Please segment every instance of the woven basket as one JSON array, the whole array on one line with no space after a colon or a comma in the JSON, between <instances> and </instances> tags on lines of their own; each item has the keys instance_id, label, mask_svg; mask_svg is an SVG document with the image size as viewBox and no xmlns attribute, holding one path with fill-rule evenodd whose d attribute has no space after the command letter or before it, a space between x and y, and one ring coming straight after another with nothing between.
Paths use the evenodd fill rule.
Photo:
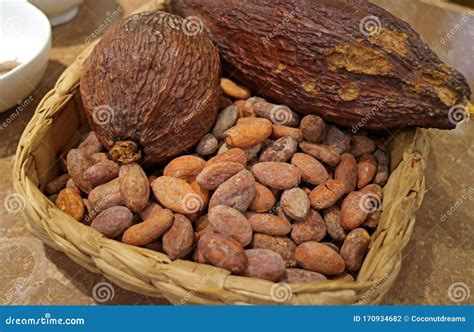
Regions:
<instances>
[{"instance_id":1,"label":"woven basket","mask_svg":"<svg viewBox=\"0 0 474 332\"><path fill-rule=\"evenodd\" d=\"M419 129L405 130L397 134L390 148L392 174L384 189L383 211L379 225L372 238L369 252L355 282L335 281L277 284L264 280L230 275L226 270L207 265L181 260L171 261L167 255L154 251L121 243L105 237L93 229L80 223L58 209L42 192L45 184L60 173L58 156L79 142L83 134L89 130L82 108L78 87L84 60L90 54L95 44L88 47L62 75L53 89L41 101L34 116L22 135L17 152L13 175L15 190L24 198L25 204L24 214L33 234L48 245L63 252L78 264L94 273L100 273L121 287L131 291L157 297L164 297L172 303L215 304L345 304L358 303L371 304L378 303L393 283L400 271L401 254L413 231L416 210L421 203L425 188L423 172L429 152L428 131ZM161 10L166 1L149 2L145 10Z\"/></svg>"}]
</instances>

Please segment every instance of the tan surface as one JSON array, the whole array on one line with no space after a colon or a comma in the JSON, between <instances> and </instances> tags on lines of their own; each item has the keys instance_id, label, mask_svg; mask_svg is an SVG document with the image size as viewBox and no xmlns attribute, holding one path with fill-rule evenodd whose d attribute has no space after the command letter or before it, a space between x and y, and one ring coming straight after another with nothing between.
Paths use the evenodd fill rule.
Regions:
<instances>
[{"instance_id":1,"label":"tan surface","mask_svg":"<svg viewBox=\"0 0 474 332\"><path fill-rule=\"evenodd\" d=\"M59 75L74 59L87 42L96 38L94 31L102 32L107 17L122 16L144 1L102 1L87 1L80 9L78 17L68 24L53 29L53 47L46 75L33 95L33 102L16 116L15 109L0 115L0 124L10 119L9 124L0 128L0 174L4 174L4 180L0 188L0 258L0 300L4 303L59 304L85 304L100 303L92 297L94 286L105 280L101 276L85 271L63 254L45 246L38 240L29 235L20 214L7 212L4 204L13 192L11 181L12 156L22 131L41 98L54 84ZM469 210L472 206L474 193L472 165L473 158L472 145L474 125L472 121L452 132L432 131L433 145L427 173L427 192L422 206L417 214L418 218L413 237L406 249L401 274L390 292L384 299L383 304L453 304L456 298L447 296L449 287L457 282L463 283L462 288L470 293L474 287L473 248L473 217ZM448 42L442 45L438 41L461 19L458 13L443 14L445 30L432 31L430 21L440 26L440 9L423 7L417 10L400 10L400 2L409 5L410 1L396 1L398 9L392 5L393 1L377 1L406 20L416 21L415 27L424 37L430 36L429 42L438 52L443 59L454 65L470 78L471 87L474 80L474 66L471 58L461 57L457 53L461 47L472 47L472 35L469 43L462 43L473 23L464 24ZM162 300L150 298L131 293L114 286L114 296L107 304L133 304L166 303ZM474 295L459 303L474 303ZM406 17L407 13L413 17Z\"/></svg>"}]
</instances>

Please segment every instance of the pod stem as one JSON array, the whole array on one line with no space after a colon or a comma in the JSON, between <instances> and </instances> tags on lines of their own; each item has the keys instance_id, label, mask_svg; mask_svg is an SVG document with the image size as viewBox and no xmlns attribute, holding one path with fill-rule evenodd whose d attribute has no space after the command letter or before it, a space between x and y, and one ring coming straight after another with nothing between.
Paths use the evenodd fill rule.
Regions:
<instances>
[{"instance_id":1,"label":"pod stem","mask_svg":"<svg viewBox=\"0 0 474 332\"><path fill-rule=\"evenodd\" d=\"M142 157L142 153L140 147L134 142L130 140L124 141L117 141L114 146L110 149L109 153L112 158L113 159L123 164L128 164L134 162L138 160Z\"/></svg>"}]
</instances>

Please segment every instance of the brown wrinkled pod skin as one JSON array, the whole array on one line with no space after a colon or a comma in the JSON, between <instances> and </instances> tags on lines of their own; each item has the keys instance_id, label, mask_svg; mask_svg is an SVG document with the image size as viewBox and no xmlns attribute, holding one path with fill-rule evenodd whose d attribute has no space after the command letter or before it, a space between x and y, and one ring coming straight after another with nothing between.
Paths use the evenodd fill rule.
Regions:
<instances>
[{"instance_id":1,"label":"brown wrinkled pod skin","mask_svg":"<svg viewBox=\"0 0 474 332\"><path fill-rule=\"evenodd\" d=\"M287 105L297 112L320 115L327 120L346 126L354 126L366 118L365 128L372 129L411 126L453 128L454 124L449 121L448 110L456 104L464 103L470 99L470 88L461 74L445 65L409 25L381 8L364 0L345 1L341 0L314 1L310 0L274 0L270 1L252 0L239 1L229 0L177 0L172 3L173 11L184 17L193 15L201 18L210 38L218 48L223 60L224 69L232 74L233 79L244 84L270 101ZM368 16L376 16L382 23L375 33L365 28L364 21ZM269 33L282 23L285 29L278 29L276 36Z\"/></svg>"},{"instance_id":2,"label":"brown wrinkled pod skin","mask_svg":"<svg viewBox=\"0 0 474 332\"><path fill-rule=\"evenodd\" d=\"M80 85L81 94L86 114L90 124L100 142L109 150L119 141L136 143L138 151L132 151L131 144L124 144L110 154L120 161L120 153L124 162L137 160L141 153L142 158L139 163L145 166L154 165L165 161L191 148L210 130L216 118L220 97L220 62L218 53L204 33L186 30L191 28L181 18L162 12L146 12L131 16L107 30L85 63Z\"/></svg>"}]
</instances>

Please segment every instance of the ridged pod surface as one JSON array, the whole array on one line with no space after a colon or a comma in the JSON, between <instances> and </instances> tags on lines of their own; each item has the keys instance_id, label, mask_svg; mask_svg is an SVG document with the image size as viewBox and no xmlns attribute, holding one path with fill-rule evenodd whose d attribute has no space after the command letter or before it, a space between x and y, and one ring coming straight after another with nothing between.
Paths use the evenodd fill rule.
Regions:
<instances>
[{"instance_id":1,"label":"ridged pod surface","mask_svg":"<svg viewBox=\"0 0 474 332\"><path fill-rule=\"evenodd\" d=\"M145 166L161 163L185 151L195 145L210 129L216 119L220 95L220 62L218 53L212 44L199 29L180 17L162 12L146 12L134 15L111 27L103 36L85 63L80 85L83 104L90 124L102 144L109 150L113 158L125 163L136 161Z\"/></svg>"},{"instance_id":2,"label":"ridged pod surface","mask_svg":"<svg viewBox=\"0 0 474 332\"><path fill-rule=\"evenodd\" d=\"M448 112L453 106L466 103L470 97L470 90L465 79L459 72L446 66L409 25L381 8L364 0L345 1L341 0L220 0L173 0L173 11L184 17L192 15L201 18L206 30L222 56L224 69L235 79L272 101L287 105L297 112L321 115L325 120L346 126L363 126L368 129L395 128L410 126L453 128L456 124L449 121Z\"/></svg>"}]
</instances>

